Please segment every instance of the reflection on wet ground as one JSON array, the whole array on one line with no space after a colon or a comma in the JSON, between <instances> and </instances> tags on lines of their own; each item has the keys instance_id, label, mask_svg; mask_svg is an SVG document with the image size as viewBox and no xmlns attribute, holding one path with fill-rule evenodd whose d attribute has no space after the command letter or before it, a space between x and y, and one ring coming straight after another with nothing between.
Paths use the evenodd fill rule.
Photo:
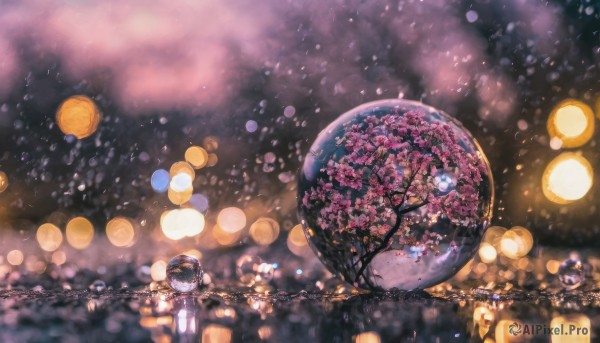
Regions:
<instances>
[{"instance_id":1,"label":"reflection on wet ground","mask_svg":"<svg viewBox=\"0 0 600 343\"><path fill-rule=\"evenodd\" d=\"M309 292L287 293L281 291L269 294L259 293L245 289L209 290L183 295L161 288L157 290L135 290L124 288L101 291L87 290L0 290L0 341L5 342L224 342L458 342L514 342L547 341L572 342L595 342L600 336L600 291L555 293L510 291L498 294L482 288L455 292L438 289L439 293L391 292L374 294ZM549 331L559 328L563 331L550 335Z\"/></svg>"}]
</instances>

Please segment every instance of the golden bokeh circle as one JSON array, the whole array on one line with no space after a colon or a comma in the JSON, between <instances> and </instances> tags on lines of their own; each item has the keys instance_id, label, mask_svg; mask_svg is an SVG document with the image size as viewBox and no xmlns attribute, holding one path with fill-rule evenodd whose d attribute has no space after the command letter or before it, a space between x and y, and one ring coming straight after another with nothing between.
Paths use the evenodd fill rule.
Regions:
<instances>
[{"instance_id":1,"label":"golden bokeh circle","mask_svg":"<svg viewBox=\"0 0 600 343\"><path fill-rule=\"evenodd\" d=\"M204 148L196 146L192 146L186 150L185 155L185 159L193 168L198 169L205 167L208 162L208 153Z\"/></svg>"},{"instance_id":2,"label":"golden bokeh circle","mask_svg":"<svg viewBox=\"0 0 600 343\"><path fill-rule=\"evenodd\" d=\"M481 261L485 263L490 263L495 261L497 257L497 252L493 245L489 244L491 243L484 242L480 245L478 252Z\"/></svg>"},{"instance_id":3,"label":"golden bokeh circle","mask_svg":"<svg viewBox=\"0 0 600 343\"><path fill-rule=\"evenodd\" d=\"M219 213L217 217L217 223L222 230L227 232L232 233L242 230L246 226L247 220L246 215L242 209L235 207L228 207L222 209Z\"/></svg>"},{"instance_id":4,"label":"golden bokeh circle","mask_svg":"<svg viewBox=\"0 0 600 343\"><path fill-rule=\"evenodd\" d=\"M296 246L307 246L308 242L301 224L296 224L290 231L288 235L288 240Z\"/></svg>"},{"instance_id":5,"label":"golden bokeh circle","mask_svg":"<svg viewBox=\"0 0 600 343\"><path fill-rule=\"evenodd\" d=\"M24 254L19 250L12 250L7 253L7 262L12 265L14 266L21 265L23 262L24 258Z\"/></svg>"},{"instance_id":6,"label":"golden bokeh circle","mask_svg":"<svg viewBox=\"0 0 600 343\"><path fill-rule=\"evenodd\" d=\"M119 247L123 247L130 246L134 240L135 232L134 228L130 220L126 218L122 217L116 217L109 221L106 226L106 234L109 241L115 246Z\"/></svg>"},{"instance_id":7,"label":"golden bokeh circle","mask_svg":"<svg viewBox=\"0 0 600 343\"><path fill-rule=\"evenodd\" d=\"M101 118L101 113L94 101L89 97L81 95L76 95L70 97L62 102L59 106L56 115L56 121L60 129L63 133L72 135L79 139L85 138L91 135L96 131Z\"/></svg>"},{"instance_id":8,"label":"golden bokeh circle","mask_svg":"<svg viewBox=\"0 0 600 343\"><path fill-rule=\"evenodd\" d=\"M219 245L224 246L229 246L237 243L241 235L241 231L230 232L224 230L217 224L215 224L211 232L212 236Z\"/></svg>"},{"instance_id":9,"label":"golden bokeh circle","mask_svg":"<svg viewBox=\"0 0 600 343\"><path fill-rule=\"evenodd\" d=\"M258 219L251 225L249 230L249 234L254 241L259 245L268 245L274 242L278 238L280 231L280 226L278 222L270 218L263 217Z\"/></svg>"},{"instance_id":10,"label":"golden bokeh circle","mask_svg":"<svg viewBox=\"0 0 600 343\"><path fill-rule=\"evenodd\" d=\"M591 165L587 159L582 156L575 153L566 152L559 155L550 162L544 171L542 178L542 190L547 199L558 204L566 204L571 203L584 197L589 191L593 184L593 170Z\"/></svg>"},{"instance_id":11,"label":"golden bokeh circle","mask_svg":"<svg viewBox=\"0 0 600 343\"><path fill-rule=\"evenodd\" d=\"M503 235L507 230L508 229L500 226L490 226L485 232L482 242L486 242L492 245L496 250L500 250L500 242Z\"/></svg>"},{"instance_id":12,"label":"golden bokeh circle","mask_svg":"<svg viewBox=\"0 0 600 343\"><path fill-rule=\"evenodd\" d=\"M232 340L233 333L232 329L222 325L218 324L209 324L204 328L202 332L202 336L200 342L231 342Z\"/></svg>"},{"instance_id":13,"label":"golden bokeh circle","mask_svg":"<svg viewBox=\"0 0 600 343\"><path fill-rule=\"evenodd\" d=\"M580 101L572 99L567 99L555 106L548 119L547 124L547 128L550 138L558 138L562 143L562 148L572 148L582 146L590 140L594 132L595 122L594 114L590 106Z\"/></svg>"},{"instance_id":14,"label":"golden bokeh circle","mask_svg":"<svg viewBox=\"0 0 600 343\"><path fill-rule=\"evenodd\" d=\"M218 150L219 146L218 139L217 141L216 137L210 136L203 138L203 145L205 149L209 152L213 152L217 150Z\"/></svg>"},{"instance_id":15,"label":"golden bokeh circle","mask_svg":"<svg viewBox=\"0 0 600 343\"><path fill-rule=\"evenodd\" d=\"M163 260L158 260L152 264L150 271L151 275L151 278L155 281L161 281L165 279L166 279L166 272L167 262Z\"/></svg>"},{"instance_id":16,"label":"golden bokeh circle","mask_svg":"<svg viewBox=\"0 0 600 343\"><path fill-rule=\"evenodd\" d=\"M290 251L296 255L300 256L304 256L310 251L305 233L303 229L301 224L297 224L289 231L287 239L287 246Z\"/></svg>"},{"instance_id":17,"label":"golden bokeh circle","mask_svg":"<svg viewBox=\"0 0 600 343\"><path fill-rule=\"evenodd\" d=\"M67 223L66 230L66 237L68 242L73 248L80 249L84 249L88 247L94 237L94 228L91 222L85 218L81 217L77 217L72 219Z\"/></svg>"},{"instance_id":18,"label":"golden bokeh circle","mask_svg":"<svg viewBox=\"0 0 600 343\"><path fill-rule=\"evenodd\" d=\"M181 205L187 203L191 198L193 194L193 190L192 188L179 192L176 191L169 187L168 192L168 198L171 203L175 205Z\"/></svg>"},{"instance_id":19,"label":"golden bokeh circle","mask_svg":"<svg viewBox=\"0 0 600 343\"><path fill-rule=\"evenodd\" d=\"M63 236L61 231L58 227L53 224L49 223L45 223L40 226L36 232L36 239L43 250L49 252L53 252L59 248L63 240Z\"/></svg>"},{"instance_id":20,"label":"golden bokeh circle","mask_svg":"<svg viewBox=\"0 0 600 343\"><path fill-rule=\"evenodd\" d=\"M515 226L503 234L501 242L501 250L504 255L512 259L517 259L526 256L531 250L533 246L533 237L529 230L523 227L519 226Z\"/></svg>"},{"instance_id":21,"label":"golden bokeh circle","mask_svg":"<svg viewBox=\"0 0 600 343\"><path fill-rule=\"evenodd\" d=\"M212 153L210 153L209 155L208 153L208 158L207 165L208 167L212 167L216 165L218 162L218 157L216 154Z\"/></svg>"},{"instance_id":22,"label":"golden bokeh circle","mask_svg":"<svg viewBox=\"0 0 600 343\"><path fill-rule=\"evenodd\" d=\"M0 193L4 192L8 187L9 183L9 182L7 174L1 171L0 172Z\"/></svg>"},{"instance_id":23,"label":"golden bokeh circle","mask_svg":"<svg viewBox=\"0 0 600 343\"><path fill-rule=\"evenodd\" d=\"M196 179L195 178L195 173L194 168L187 162L183 161L180 161L173 163L169 171L169 172L171 179L172 179L179 174L183 173L189 175L192 180Z\"/></svg>"},{"instance_id":24,"label":"golden bokeh circle","mask_svg":"<svg viewBox=\"0 0 600 343\"><path fill-rule=\"evenodd\" d=\"M187 237L192 237L198 235L204 230L205 222L204 215L198 211L192 208L184 208L182 209L177 209L164 212L160 221L162 232L168 239L177 240Z\"/></svg>"}]
</instances>

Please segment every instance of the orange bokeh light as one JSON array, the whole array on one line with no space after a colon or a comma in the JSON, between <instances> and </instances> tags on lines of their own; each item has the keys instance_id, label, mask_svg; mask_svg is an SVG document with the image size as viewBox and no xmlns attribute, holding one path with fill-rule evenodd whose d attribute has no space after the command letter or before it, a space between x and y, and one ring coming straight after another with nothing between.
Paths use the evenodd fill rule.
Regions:
<instances>
[{"instance_id":1,"label":"orange bokeh light","mask_svg":"<svg viewBox=\"0 0 600 343\"><path fill-rule=\"evenodd\" d=\"M93 100L86 96L80 95L75 95L62 102L57 111L56 117L56 121L60 129L63 133L72 135L79 139L85 138L91 135L96 131L101 118L101 113Z\"/></svg>"}]
</instances>

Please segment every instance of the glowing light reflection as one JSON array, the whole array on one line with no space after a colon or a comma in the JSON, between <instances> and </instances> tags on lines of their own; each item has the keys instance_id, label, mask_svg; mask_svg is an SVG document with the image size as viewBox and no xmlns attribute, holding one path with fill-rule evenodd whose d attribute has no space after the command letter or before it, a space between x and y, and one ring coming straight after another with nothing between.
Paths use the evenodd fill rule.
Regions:
<instances>
[{"instance_id":1,"label":"glowing light reflection","mask_svg":"<svg viewBox=\"0 0 600 343\"><path fill-rule=\"evenodd\" d=\"M23 253L19 250L12 250L7 253L7 259L8 263L14 266L17 266L22 264L24 259L24 257Z\"/></svg>"},{"instance_id":2,"label":"glowing light reflection","mask_svg":"<svg viewBox=\"0 0 600 343\"><path fill-rule=\"evenodd\" d=\"M189 174L184 173L180 173L180 174L175 175L172 179L169 186L174 192L184 192L191 189L192 187L192 179Z\"/></svg>"},{"instance_id":3,"label":"glowing light reflection","mask_svg":"<svg viewBox=\"0 0 600 343\"><path fill-rule=\"evenodd\" d=\"M170 177L173 178L177 175L183 173L187 174L193 180L195 177L195 172L192 166L186 162L184 161L178 161L180 162L175 162L171 167L169 171Z\"/></svg>"},{"instance_id":4,"label":"glowing light reflection","mask_svg":"<svg viewBox=\"0 0 600 343\"><path fill-rule=\"evenodd\" d=\"M354 343L380 343L381 341L380 335L377 332L371 331L367 332L364 332L356 335L354 339Z\"/></svg>"},{"instance_id":5,"label":"glowing light reflection","mask_svg":"<svg viewBox=\"0 0 600 343\"><path fill-rule=\"evenodd\" d=\"M207 197L203 194L197 193L199 194L193 194L190 200L189 199L189 204L196 209L201 212L204 212L208 210L209 206L209 202Z\"/></svg>"},{"instance_id":6,"label":"glowing light reflection","mask_svg":"<svg viewBox=\"0 0 600 343\"><path fill-rule=\"evenodd\" d=\"M74 248L79 249L83 249L87 248L93 239L94 235L94 230L93 226L91 222L85 218L81 217L77 217L72 219L67 223L66 230L66 234L67 242Z\"/></svg>"},{"instance_id":7,"label":"glowing light reflection","mask_svg":"<svg viewBox=\"0 0 600 343\"><path fill-rule=\"evenodd\" d=\"M163 193L167 191L170 183L170 177L169 172L163 169L158 169L152 174L151 181L151 185L154 190L159 193Z\"/></svg>"},{"instance_id":8,"label":"glowing light reflection","mask_svg":"<svg viewBox=\"0 0 600 343\"><path fill-rule=\"evenodd\" d=\"M193 192L193 188L190 188L181 192L176 191L171 188L169 188L168 193L168 198L171 203L175 205L180 205L184 204L190 200L192 196Z\"/></svg>"},{"instance_id":9,"label":"glowing light reflection","mask_svg":"<svg viewBox=\"0 0 600 343\"><path fill-rule=\"evenodd\" d=\"M496 249L490 244L485 242L481 244L478 252L482 262L486 263L490 263L495 261L497 256L497 252Z\"/></svg>"},{"instance_id":10,"label":"glowing light reflection","mask_svg":"<svg viewBox=\"0 0 600 343\"><path fill-rule=\"evenodd\" d=\"M185 159L190 165L196 169L200 169L204 167L208 162L208 154L204 148L196 146L192 146L186 150L185 155Z\"/></svg>"},{"instance_id":11,"label":"glowing light reflection","mask_svg":"<svg viewBox=\"0 0 600 343\"><path fill-rule=\"evenodd\" d=\"M108 239L114 246L121 247L125 247L130 245L133 241L135 232L132 223L126 218L120 217L116 217L107 223L106 228L106 234Z\"/></svg>"},{"instance_id":12,"label":"glowing light reflection","mask_svg":"<svg viewBox=\"0 0 600 343\"><path fill-rule=\"evenodd\" d=\"M9 182L7 174L1 171L0 172L0 193L4 192L8 187L9 183Z\"/></svg>"},{"instance_id":13,"label":"glowing light reflection","mask_svg":"<svg viewBox=\"0 0 600 343\"><path fill-rule=\"evenodd\" d=\"M310 250L308 246L308 242L301 224L297 224L292 228L288 234L287 242L287 246L289 250L293 253L298 256L303 256L309 252Z\"/></svg>"},{"instance_id":14,"label":"glowing light reflection","mask_svg":"<svg viewBox=\"0 0 600 343\"><path fill-rule=\"evenodd\" d=\"M96 130L101 118L101 114L94 101L86 96L80 95L76 95L65 100L58 108L56 116L56 121L61 131L66 135L72 135L79 139L85 138L93 134Z\"/></svg>"},{"instance_id":15,"label":"glowing light reflection","mask_svg":"<svg viewBox=\"0 0 600 343\"><path fill-rule=\"evenodd\" d=\"M163 260L159 260L152 264L152 265L150 269L151 278L155 281L161 281L165 279L166 277L166 272L167 262Z\"/></svg>"},{"instance_id":16,"label":"glowing light reflection","mask_svg":"<svg viewBox=\"0 0 600 343\"><path fill-rule=\"evenodd\" d=\"M241 236L241 231L232 232L224 231L218 224L213 227L212 231L212 235L215 240L219 245L223 246L227 246L235 244Z\"/></svg>"},{"instance_id":17,"label":"glowing light reflection","mask_svg":"<svg viewBox=\"0 0 600 343\"><path fill-rule=\"evenodd\" d=\"M557 138L561 140L563 148L569 148L578 147L588 142L592 136L594 131L594 116L591 108L587 105L579 101L572 99L568 99L558 104L549 116L547 124L547 129L551 139Z\"/></svg>"},{"instance_id":18,"label":"glowing light reflection","mask_svg":"<svg viewBox=\"0 0 600 343\"><path fill-rule=\"evenodd\" d=\"M42 249L48 252L53 252L59 248L63 240L63 236L61 231L58 227L50 223L46 223L41 225L38 229L36 233L36 239L38 243Z\"/></svg>"},{"instance_id":19,"label":"glowing light reflection","mask_svg":"<svg viewBox=\"0 0 600 343\"><path fill-rule=\"evenodd\" d=\"M572 313L574 314L567 314L554 317L550 323L550 327L555 328L564 328L567 334L559 335L552 335L552 343L591 343L592 331L590 318L583 314Z\"/></svg>"},{"instance_id":20,"label":"glowing light reflection","mask_svg":"<svg viewBox=\"0 0 600 343\"><path fill-rule=\"evenodd\" d=\"M260 245L268 245L274 242L278 238L280 231L280 226L278 222L270 218L260 218L251 225L249 230L249 234L256 243Z\"/></svg>"},{"instance_id":21,"label":"glowing light reflection","mask_svg":"<svg viewBox=\"0 0 600 343\"><path fill-rule=\"evenodd\" d=\"M242 230L246 225L246 216L243 210L236 207L229 207L221 210L218 215L217 222L221 229L224 231L232 233Z\"/></svg>"},{"instance_id":22,"label":"glowing light reflection","mask_svg":"<svg viewBox=\"0 0 600 343\"><path fill-rule=\"evenodd\" d=\"M178 209L166 212L161 219L161 226L163 234L168 238L172 240L179 240L183 238L196 236L204 230L205 223L205 219L203 214L192 208L186 208L182 209Z\"/></svg>"},{"instance_id":23,"label":"glowing light reflection","mask_svg":"<svg viewBox=\"0 0 600 343\"><path fill-rule=\"evenodd\" d=\"M501 240L501 252L506 256L512 259L517 259L523 257L529 253L533 246L533 238L530 232L525 227L515 226L509 230L504 233Z\"/></svg>"},{"instance_id":24,"label":"glowing light reflection","mask_svg":"<svg viewBox=\"0 0 600 343\"><path fill-rule=\"evenodd\" d=\"M546 168L542 178L542 190L544 194L549 200L559 204L567 204L580 199L586 195L592 186L593 182L593 170L591 164L583 157L574 153L563 153L555 158Z\"/></svg>"},{"instance_id":25,"label":"glowing light reflection","mask_svg":"<svg viewBox=\"0 0 600 343\"><path fill-rule=\"evenodd\" d=\"M221 325L215 324L209 324L203 329L202 335L201 342L212 343L212 342L217 343L230 343L232 338L232 330L229 328Z\"/></svg>"}]
</instances>

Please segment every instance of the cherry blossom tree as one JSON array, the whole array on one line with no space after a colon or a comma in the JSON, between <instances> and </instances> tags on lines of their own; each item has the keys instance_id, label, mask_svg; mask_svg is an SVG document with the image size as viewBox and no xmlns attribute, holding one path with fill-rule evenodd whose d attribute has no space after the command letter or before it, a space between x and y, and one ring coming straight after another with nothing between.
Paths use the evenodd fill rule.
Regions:
<instances>
[{"instance_id":1,"label":"cherry blossom tree","mask_svg":"<svg viewBox=\"0 0 600 343\"><path fill-rule=\"evenodd\" d=\"M441 216L456 225L467 226L476 225L479 218L479 186L488 172L482 157L464 150L451 126L443 122L427 121L422 113L413 111L401 115L392 113L379 117L371 114L358 123L352 122L345 125L343 135L337 138L337 145L343 149L344 154L331 156L319 175L315 185L303 194L302 203L306 210L318 211L317 225L332 236L339 235L354 235L359 245L351 248L354 255L352 266L355 286L363 277L364 283L371 284L364 273L374 257L394 244L402 246L421 246L426 248L423 254L438 253L437 247L442 237L437 233L427 231L421 234L411 233L411 225L425 221L436 222Z\"/></svg>"}]
</instances>

